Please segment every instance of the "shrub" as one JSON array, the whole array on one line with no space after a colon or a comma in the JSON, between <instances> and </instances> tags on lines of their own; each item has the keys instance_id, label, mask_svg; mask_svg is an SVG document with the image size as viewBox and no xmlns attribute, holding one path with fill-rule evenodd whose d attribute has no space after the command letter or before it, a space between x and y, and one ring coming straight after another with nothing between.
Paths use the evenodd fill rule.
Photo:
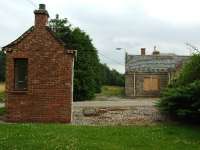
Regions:
<instances>
[{"instance_id":1,"label":"shrub","mask_svg":"<svg viewBox=\"0 0 200 150\"><path fill-rule=\"evenodd\" d=\"M4 52L0 50L0 82L3 81L5 81L5 62L6 64L5 60L5 56L6 56Z\"/></svg>"},{"instance_id":2,"label":"shrub","mask_svg":"<svg viewBox=\"0 0 200 150\"><path fill-rule=\"evenodd\" d=\"M183 120L188 122L190 121L195 122L199 122L200 124L200 73L199 75L200 69L200 54L194 54L183 67L176 78L173 80L166 90L162 93L161 98L158 102L157 105L161 112L169 116L174 119Z\"/></svg>"},{"instance_id":3,"label":"shrub","mask_svg":"<svg viewBox=\"0 0 200 150\"><path fill-rule=\"evenodd\" d=\"M1 92L0 90L0 103L5 101L5 92Z\"/></svg>"},{"instance_id":4,"label":"shrub","mask_svg":"<svg viewBox=\"0 0 200 150\"><path fill-rule=\"evenodd\" d=\"M6 114L6 108L5 107L1 107L0 110L0 116L2 116Z\"/></svg>"},{"instance_id":5,"label":"shrub","mask_svg":"<svg viewBox=\"0 0 200 150\"><path fill-rule=\"evenodd\" d=\"M168 115L172 118L174 118L180 120L196 122L200 122L200 80L198 80L185 86L181 86L168 88L162 93L161 98L158 102L157 105L160 111L164 114Z\"/></svg>"},{"instance_id":6,"label":"shrub","mask_svg":"<svg viewBox=\"0 0 200 150\"><path fill-rule=\"evenodd\" d=\"M196 80L200 80L200 54L194 54L189 60L183 67L181 70L181 71L177 80L177 84L180 85L186 85L195 81Z\"/></svg>"}]
</instances>

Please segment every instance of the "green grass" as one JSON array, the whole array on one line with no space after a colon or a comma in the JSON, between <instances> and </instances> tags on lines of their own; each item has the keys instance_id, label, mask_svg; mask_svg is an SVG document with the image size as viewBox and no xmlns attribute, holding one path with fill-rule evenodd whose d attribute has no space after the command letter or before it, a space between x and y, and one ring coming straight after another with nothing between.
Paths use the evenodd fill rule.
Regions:
<instances>
[{"instance_id":1,"label":"green grass","mask_svg":"<svg viewBox=\"0 0 200 150\"><path fill-rule=\"evenodd\" d=\"M82 150L145 150L195 150L200 149L200 128L194 127L195 128L184 126L167 125L145 126L116 126L100 127L78 126L51 124L47 125L41 124L0 124L0 146L1 150L25 149L26 150L44 149L53 150L57 149Z\"/></svg>"},{"instance_id":2,"label":"green grass","mask_svg":"<svg viewBox=\"0 0 200 150\"><path fill-rule=\"evenodd\" d=\"M4 115L6 112L6 111L5 107L0 107L0 116Z\"/></svg>"},{"instance_id":3,"label":"green grass","mask_svg":"<svg viewBox=\"0 0 200 150\"><path fill-rule=\"evenodd\" d=\"M0 83L0 102L3 102L5 98L5 83Z\"/></svg>"},{"instance_id":4,"label":"green grass","mask_svg":"<svg viewBox=\"0 0 200 150\"><path fill-rule=\"evenodd\" d=\"M114 86L103 86L102 88L102 92L98 95L107 96L124 96L124 87Z\"/></svg>"}]
</instances>

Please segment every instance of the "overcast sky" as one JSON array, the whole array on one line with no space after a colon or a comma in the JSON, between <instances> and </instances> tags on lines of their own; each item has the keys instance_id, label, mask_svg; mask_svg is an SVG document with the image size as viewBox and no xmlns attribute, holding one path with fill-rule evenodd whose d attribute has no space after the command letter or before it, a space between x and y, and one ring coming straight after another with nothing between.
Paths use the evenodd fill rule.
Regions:
<instances>
[{"instance_id":1,"label":"overcast sky","mask_svg":"<svg viewBox=\"0 0 200 150\"><path fill-rule=\"evenodd\" d=\"M140 54L140 48L143 47L147 48L147 54L150 54L153 50L155 44L162 53L175 53L181 55L189 55L189 48L183 43L188 42L200 48L200 1L198 0L55 0L0 0L0 16L1 20L0 25L0 46L3 46L14 40L26 30L33 25L34 19L33 10L37 8L39 3L45 3L51 18L54 18L55 14L59 14L61 18L68 18L68 19L72 25L77 26L88 33L93 40L93 43L100 53L99 55L101 62L108 64L112 68L114 68L121 72L124 72L124 54L125 50L130 54ZM118 47L125 49L120 51L114 50Z\"/></svg>"}]
</instances>

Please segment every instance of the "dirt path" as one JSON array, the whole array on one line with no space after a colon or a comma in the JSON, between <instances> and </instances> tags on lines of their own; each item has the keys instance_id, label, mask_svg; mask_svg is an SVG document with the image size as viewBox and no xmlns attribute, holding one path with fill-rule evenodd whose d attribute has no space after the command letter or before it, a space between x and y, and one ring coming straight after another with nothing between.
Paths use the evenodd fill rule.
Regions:
<instances>
[{"instance_id":1,"label":"dirt path","mask_svg":"<svg viewBox=\"0 0 200 150\"><path fill-rule=\"evenodd\" d=\"M122 107L127 106L153 106L157 100L158 99L147 98L149 99L125 99L118 97L112 97L106 98L105 96L105 100L98 100L98 97L97 100L93 101L74 102L73 104L74 108L79 107L114 107L118 106Z\"/></svg>"},{"instance_id":2,"label":"dirt path","mask_svg":"<svg viewBox=\"0 0 200 150\"><path fill-rule=\"evenodd\" d=\"M97 97L98 101L94 101L76 102L73 103L73 120L72 124L91 125L114 125L119 124L123 125L134 124L148 124L153 122L162 121L164 117L162 117L154 106L154 105L157 100L157 99L150 98L142 99L125 99L118 97L105 97L100 99L102 100L98 100L101 98Z\"/></svg>"},{"instance_id":3,"label":"dirt path","mask_svg":"<svg viewBox=\"0 0 200 150\"><path fill-rule=\"evenodd\" d=\"M157 109L154 106L155 102L156 104L157 99L151 98L128 99L117 97L112 97L98 96L94 101L74 102L73 105L73 119L72 124L79 125L120 125L141 124L148 124L153 123L159 121L163 121L164 119L159 113ZM4 103L0 103L0 107L4 107Z\"/></svg>"}]
</instances>

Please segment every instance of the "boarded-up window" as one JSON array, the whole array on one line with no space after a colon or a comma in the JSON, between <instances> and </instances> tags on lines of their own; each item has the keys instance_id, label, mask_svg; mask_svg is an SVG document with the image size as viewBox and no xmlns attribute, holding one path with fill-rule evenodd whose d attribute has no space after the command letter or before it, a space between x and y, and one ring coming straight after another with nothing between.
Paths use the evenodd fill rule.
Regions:
<instances>
[{"instance_id":1,"label":"boarded-up window","mask_svg":"<svg viewBox=\"0 0 200 150\"><path fill-rule=\"evenodd\" d=\"M153 76L144 78L144 80L143 87L144 91L158 91L159 89L159 79L156 77L151 77Z\"/></svg>"},{"instance_id":2,"label":"boarded-up window","mask_svg":"<svg viewBox=\"0 0 200 150\"><path fill-rule=\"evenodd\" d=\"M27 67L28 63L28 59L15 59L14 62L14 75L15 79L14 84L14 89L17 90L27 90L27 71L28 71L27 69L28 65Z\"/></svg>"},{"instance_id":3,"label":"boarded-up window","mask_svg":"<svg viewBox=\"0 0 200 150\"><path fill-rule=\"evenodd\" d=\"M144 91L150 91L151 89L151 78L144 78L144 82L143 85Z\"/></svg>"},{"instance_id":4,"label":"boarded-up window","mask_svg":"<svg viewBox=\"0 0 200 150\"><path fill-rule=\"evenodd\" d=\"M151 84L152 82L151 86L151 90L154 91L158 91L159 89L159 79L157 78L152 78L152 80Z\"/></svg>"}]
</instances>

